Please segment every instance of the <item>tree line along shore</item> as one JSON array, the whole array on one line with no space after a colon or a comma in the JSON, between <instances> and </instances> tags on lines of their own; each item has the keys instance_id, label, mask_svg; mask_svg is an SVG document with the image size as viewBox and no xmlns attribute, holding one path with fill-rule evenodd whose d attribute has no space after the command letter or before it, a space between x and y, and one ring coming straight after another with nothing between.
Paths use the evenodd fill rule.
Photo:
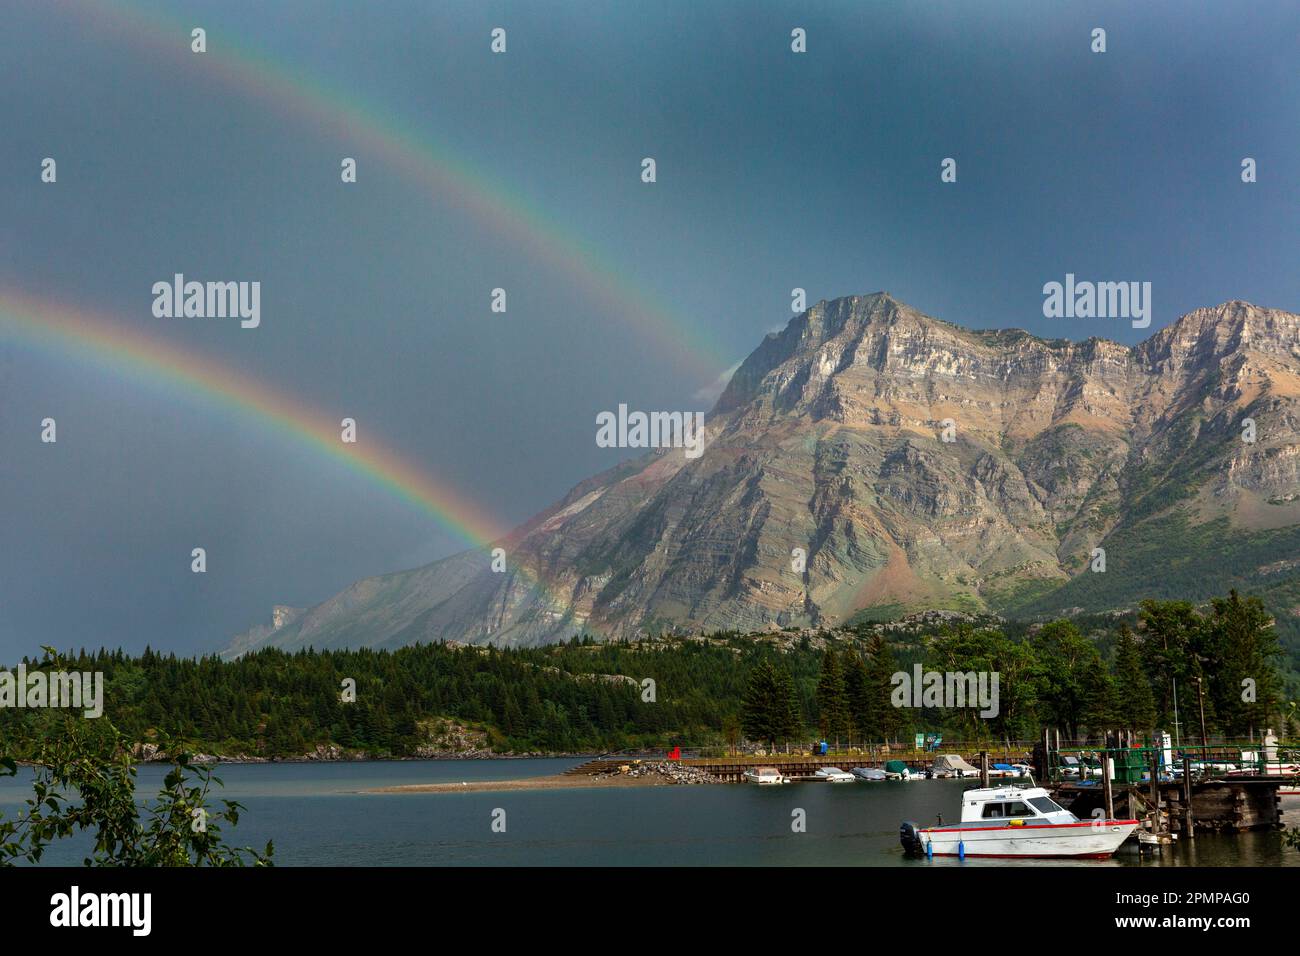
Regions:
<instances>
[{"instance_id":1,"label":"tree line along shore","mask_svg":"<svg viewBox=\"0 0 1300 956\"><path fill-rule=\"evenodd\" d=\"M1289 699L1293 661L1259 600L1233 593L1200 607L1181 601L1147 601L1130 613L1026 623L977 616L929 613L897 622L866 624L831 631L735 632L602 643L586 635L558 645L516 649L436 643L388 650L260 651L235 660L102 650L63 655L61 668L104 673L104 713L142 757L166 740L215 757L258 760L577 754L647 748L803 745L818 735L841 746L867 747L904 741L921 732L994 745L1035 738L1045 725L1074 740L1122 727L1139 732L1171 726L1176 706L1184 727L1198 726L1203 708L1207 733L1242 738L1273 727L1286 740L1298 729ZM996 672L1000 675L997 715L982 718L977 708L897 707L892 677L917 665L943 672ZM28 759L55 725L72 717L64 711L0 708L0 756ZM48 657L23 661L28 670L53 666Z\"/></svg>"}]
</instances>

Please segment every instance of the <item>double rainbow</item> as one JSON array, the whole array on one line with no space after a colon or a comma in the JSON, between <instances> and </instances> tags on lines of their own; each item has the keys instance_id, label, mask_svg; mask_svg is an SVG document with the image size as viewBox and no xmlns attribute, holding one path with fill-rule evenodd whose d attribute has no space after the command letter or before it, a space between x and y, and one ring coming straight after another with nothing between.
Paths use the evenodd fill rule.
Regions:
<instances>
[{"instance_id":1,"label":"double rainbow","mask_svg":"<svg viewBox=\"0 0 1300 956\"><path fill-rule=\"evenodd\" d=\"M438 203L454 205L473 221L510 239L520 250L569 278L639 338L653 342L658 350L710 384L730 362L705 326L690 320L626 273L590 242L568 228L519 191L490 178L433 136L429 129L313 75L286 66L226 32L209 31L208 52L197 56L189 51L190 30L194 25L137 4L104 0L69 0L79 21L98 22L109 36L119 36L175 63L175 79L211 79L277 111L291 120L334 133L349 143L349 154L365 164L377 159Z\"/></svg>"},{"instance_id":2,"label":"double rainbow","mask_svg":"<svg viewBox=\"0 0 1300 956\"><path fill-rule=\"evenodd\" d=\"M475 546L486 546L503 538L507 530L473 502L368 434L355 444L345 444L340 439L339 417L310 407L295 398L206 355L179 347L107 316L61 303L35 299L11 288L0 288L0 341L22 343L61 358L72 358L151 386L163 385L252 417L268 429L286 435L361 474L436 519L438 523Z\"/></svg>"},{"instance_id":3,"label":"double rainbow","mask_svg":"<svg viewBox=\"0 0 1300 956\"><path fill-rule=\"evenodd\" d=\"M210 38L210 52L200 57L188 52L189 24L136 4L103 0L65 0L73 19L82 25L106 27L102 35L117 36L177 63L179 77L209 78L273 108L291 119L342 135L356 157L379 161L439 202L455 205L472 220L507 237L529 255L564 274L638 334L710 381L728 362L702 326L693 324L617 267L592 244L558 222L527 196L487 177L425 130L318 78L294 70L223 33ZM6 337L61 356L82 360L150 384L163 384L241 412L341 463L413 505L474 546L483 547L501 540L508 531L474 502L369 435L357 445L344 445L339 438L337 419L207 356L186 350L105 316L53 300L38 300L19 290L0 287L0 328ZM549 594L536 573L523 570Z\"/></svg>"}]
</instances>

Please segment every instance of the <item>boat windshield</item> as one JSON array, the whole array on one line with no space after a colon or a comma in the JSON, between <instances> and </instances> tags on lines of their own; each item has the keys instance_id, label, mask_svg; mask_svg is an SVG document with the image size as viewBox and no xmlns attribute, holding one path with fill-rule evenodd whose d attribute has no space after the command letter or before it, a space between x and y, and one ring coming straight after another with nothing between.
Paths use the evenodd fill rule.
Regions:
<instances>
[{"instance_id":1,"label":"boat windshield","mask_svg":"<svg viewBox=\"0 0 1300 956\"><path fill-rule=\"evenodd\" d=\"M1033 817L1034 813L1021 801L989 803L984 805L982 815L984 819L993 819L1023 817Z\"/></svg>"},{"instance_id":2,"label":"boat windshield","mask_svg":"<svg viewBox=\"0 0 1300 956\"><path fill-rule=\"evenodd\" d=\"M1043 796L1027 798L1029 803L1040 812L1045 814L1057 812L1061 812L1064 809L1058 805L1048 797Z\"/></svg>"}]
</instances>

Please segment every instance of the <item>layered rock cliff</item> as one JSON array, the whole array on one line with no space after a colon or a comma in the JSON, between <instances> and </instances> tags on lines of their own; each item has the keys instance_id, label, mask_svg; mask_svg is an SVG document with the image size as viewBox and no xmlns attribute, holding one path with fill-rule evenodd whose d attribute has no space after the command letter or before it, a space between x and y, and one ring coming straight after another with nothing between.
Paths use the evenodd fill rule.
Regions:
<instances>
[{"instance_id":1,"label":"layered rock cliff","mask_svg":"<svg viewBox=\"0 0 1300 956\"><path fill-rule=\"evenodd\" d=\"M1258 580L1300 619L1300 570L1261 571L1300 553L1300 316L1239 302L1194 311L1132 349L1096 337L1082 342L1040 339L1018 330L972 331L922 314L884 293L820 302L765 339L738 369L706 421L707 450L696 459L670 448L627 462L584 482L508 538L508 571L494 574L486 553L469 552L411 571L361 581L332 599L235 639L230 654L264 646L387 646L435 640L532 644L567 638L580 630L617 637L638 633L831 624L934 607L1032 614L1122 606L1142 596L1189 597ZM1097 571L1096 548L1105 552L1106 571Z\"/></svg>"}]
</instances>

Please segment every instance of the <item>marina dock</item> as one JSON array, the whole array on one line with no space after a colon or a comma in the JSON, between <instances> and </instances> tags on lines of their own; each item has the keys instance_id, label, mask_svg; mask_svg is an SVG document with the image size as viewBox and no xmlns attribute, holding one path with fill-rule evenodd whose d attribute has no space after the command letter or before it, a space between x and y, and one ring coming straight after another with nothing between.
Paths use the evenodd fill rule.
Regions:
<instances>
[{"instance_id":1,"label":"marina dock","mask_svg":"<svg viewBox=\"0 0 1300 956\"><path fill-rule=\"evenodd\" d=\"M1189 787L1182 782L1158 782L1154 800L1149 783L1114 786L1113 791L1114 816L1123 819L1151 819L1156 812L1156 830L1192 837L1197 829L1229 833L1281 827L1281 799L1278 793L1280 785L1291 781L1279 776L1254 777L1225 777L1192 782ZM1066 782L1051 787L1054 798L1081 819L1090 819L1096 809L1105 809L1104 787L1099 783Z\"/></svg>"},{"instance_id":2,"label":"marina dock","mask_svg":"<svg viewBox=\"0 0 1300 956\"><path fill-rule=\"evenodd\" d=\"M1149 776L1136 782L1110 781L1110 786L1097 776L1043 782L1056 800L1082 820L1091 819L1097 810L1106 811L1109 802L1112 818L1143 820L1148 832L1192 839L1197 830L1231 833L1282 827L1280 786L1296 784L1293 779L1282 775L1210 776L1200 779L1171 780L1158 775L1154 787ZM887 760L901 760L916 772L928 769L935 759L933 752L895 752L875 757L864 754L799 754L696 756L684 755L675 763L705 771L721 782L740 783L744 772L758 766L773 767L793 781L814 781L817 770L831 765L847 771L857 766L882 768ZM606 754L564 771L568 775L594 775L618 772L621 767L670 759L664 752ZM1025 752L972 754L966 758L973 766L1026 762ZM972 787L982 785L978 775L968 778ZM1013 781L1009 778L994 778L992 785Z\"/></svg>"},{"instance_id":3,"label":"marina dock","mask_svg":"<svg viewBox=\"0 0 1300 956\"><path fill-rule=\"evenodd\" d=\"M903 751L877 757L861 754L832 753L824 755L796 754L757 756L682 757L678 762L684 766L696 767L725 782L740 782L744 772L758 766L774 767L783 775L795 780L815 780L814 774L821 768L834 766L846 771L856 767L883 768L887 761L902 761L915 772L927 770L934 762L935 754ZM638 760L659 761L668 759L664 754L651 755L604 755L568 770L566 774L598 774L616 771L620 765L631 764ZM990 757L995 762L1024 762L1028 757L1023 753Z\"/></svg>"}]
</instances>

